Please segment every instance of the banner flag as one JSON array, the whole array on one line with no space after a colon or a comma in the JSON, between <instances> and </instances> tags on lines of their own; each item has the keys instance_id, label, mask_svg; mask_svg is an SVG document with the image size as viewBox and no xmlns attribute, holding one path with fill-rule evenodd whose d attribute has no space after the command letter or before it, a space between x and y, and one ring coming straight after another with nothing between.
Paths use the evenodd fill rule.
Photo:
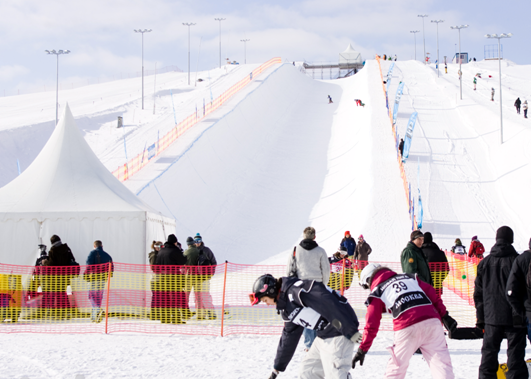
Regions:
<instances>
[{"instance_id":1,"label":"banner flag","mask_svg":"<svg viewBox=\"0 0 531 379\"><path fill-rule=\"evenodd\" d=\"M392 62L389 68L389 70L387 76L386 88L386 92L388 91L392 76L392 72L394 67L394 62Z\"/></svg>"},{"instance_id":2,"label":"banner flag","mask_svg":"<svg viewBox=\"0 0 531 379\"><path fill-rule=\"evenodd\" d=\"M418 197L417 221L418 229L422 229L423 215L423 209L420 191L420 158L418 157L417 177Z\"/></svg>"},{"instance_id":3,"label":"banner flag","mask_svg":"<svg viewBox=\"0 0 531 379\"><path fill-rule=\"evenodd\" d=\"M409 120L408 124L404 141L404 148L402 158L402 162L405 162L409 156L409 151L410 149L413 132L418 113L414 112L411 116Z\"/></svg>"},{"instance_id":4,"label":"banner flag","mask_svg":"<svg viewBox=\"0 0 531 379\"><path fill-rule=\"evenodd\" d=\"M396 125L397 117L397 116L399 105L403 91L404 83L402 82L401 81L398 87L397 92L395 96L394 106L393 113L393 125Z\"/></svg>"}]
</instances>

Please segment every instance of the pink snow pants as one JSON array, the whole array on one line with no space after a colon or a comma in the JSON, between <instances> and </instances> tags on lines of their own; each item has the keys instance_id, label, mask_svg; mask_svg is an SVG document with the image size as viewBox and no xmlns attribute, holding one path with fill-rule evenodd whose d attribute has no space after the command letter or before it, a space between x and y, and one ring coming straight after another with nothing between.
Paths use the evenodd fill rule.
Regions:
<instances>
[{"instance_id":1,"label":"pink snow pants","mask_svg":"<svg viewBox=\"0 0 531 379\"><path fill-rule=\"evenodd\" d=\"M442 326L440 320L431 318L410 326L404 329L395 332L394 337L394 345L388 348L391 354L386 371L385 378L401 379L405 378L410 359L418 348L420 348L423 356L427 363L434 379L454 379L454 377L451 360Z\"/></svg>"}]
</instances>

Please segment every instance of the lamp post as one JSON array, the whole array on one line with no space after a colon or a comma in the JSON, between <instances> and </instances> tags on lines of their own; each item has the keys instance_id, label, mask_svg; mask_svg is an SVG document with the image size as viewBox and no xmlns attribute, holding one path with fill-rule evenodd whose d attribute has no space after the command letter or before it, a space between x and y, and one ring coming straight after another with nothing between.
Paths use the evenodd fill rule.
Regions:
<instances>
[{"instance_id":1,"label":"lamp post","mask_svg":"<svg viewBox=\"0 0 531 379\"><path fill-rule=\"evenodd\" d=\"M500 132L501 142L503 145L503 128L502 105L502 96L501 73L501 44L500 40L503 38L508 38L512 37L512 33L508 33L508 34L503 33L498 35L496 34L486 34L485 37L488 38L498 39L498 49L499 71L499 84L500 106Z\"/></svg>"},{"instance_id":2,"label":"lamp post","mask_svg":"<svg viewBox=\"0 0 531 379\"><path fill-rule=\"evenodd\" d=\"M439 57L439 50L438 33L438 24L444 22L444 20L433 20L430 22L435 23L436 23L437 27L437 73L439 78L439 68L440 64Z\"/></svg>"},{"instance_id":3,"label":"lamp post","mask_svg":"<svg viewBox=\"0 0 531 379\"><path fill-rule=\"evenodd\" d=\"M462 80L461 61L462 61L461 56L460 34L460 30L464 28L466 28L470 25L462 25L458 26L451 26L451 29L457 29L459 33L459 70L460 90L460 98L462 101Z\"/></svg>"},{"instance_id":4,"label":"lamp post","mask_svg":"<svg viewBox=\"0 0 531 379\"><path fill-rule=\"evenodd\" d=\"M428 15L418 15L418 17L421 17L423 21L423 38L424 54L423 59L425 64L427 64L426 59L425 39L424 26L424 18L428 17Z\"/></svg>"},{"instance_id":5,"label":"lamp post","mask_svg":"<svg viewBox=\"0 0 531 379\"><path fill-rule=\"evenodd\" d=\"M69 54L71 50L57 50L59 51L51 50L46 50L44 51L48 54L56 55L57 57L57 63L56 84L56 116L55 120L57 126L58 120L58 82L59 62L59 55L64 54Z\"/></svg>"},{"instance_id":6,"label":"lamp post","mask_svg":"<svg viewBox=\"0 0 531 379\"><path fill-rule=\"evenodd\" d=\"M415 61L416 59L416 33L418 33L421 31L411 31L409 32L414 34L415 48Z\"/></svg>"},{"instance_id":7,"label":"lamp post","mask_svg":"<svg viewBox=\"0 0 531 379\"><path fill-rule=\"evenodd\" d=\"M227 20L224 18L215 18L216 21L219 21L219 66L221 69L221 21Z\"/></svg>"},{"instance_id":8,"label":"lamp post","mask_svg":"<svg viewBox=\"0 0 531 379\"><path fill-rule=\"evenodd\" d=\"M194 23L183 23L184 26L188 26L188 85L190 85L190 26L192 26L197 25Z\"/></svg>"},{"instance_id":9,"label":"lamp post","mask_svg":"<svg viewBox=\"0 0 531 379\"><path fill-rule=\"evenodd\" d=\"M152 29L134 29L134 32L139 33L141 33L142 37L142 110L144 110L144 72L143 55L143 51L144 45L143 40L144 42L143 36L144 38L144 33L147 33L152 31Z\"/></svg>"},{"instance_id":10,"label":"lamp post","mask_svg":"<svg viewBox=\"0 0 531 379\"><path fill-rule=\"evenodd\" d=\"M246 64L246 44L249 40L250 42L250 39L242 39L244 40L239 40L244 43L244 64Z\"/></svg>"}]
</instances>

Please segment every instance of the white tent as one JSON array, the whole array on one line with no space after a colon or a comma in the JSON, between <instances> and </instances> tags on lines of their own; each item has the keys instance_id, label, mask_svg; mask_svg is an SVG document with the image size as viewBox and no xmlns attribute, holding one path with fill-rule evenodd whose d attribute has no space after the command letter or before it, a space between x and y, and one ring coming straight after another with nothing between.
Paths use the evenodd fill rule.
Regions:
<instances>
[{"instance_id":1,"label":"white tent","mask_svg":"<svg viewBox=\"0 0 531 379\"><path fill-rule=\"evenodd\" d=\"M102 240L104 248L116 262L145 264L152 240L165 241L165 236L176 232L175 220L163 216L138 198L109 172L95 155L78 129L70 109L67 105L59 122L47 143L32 164L19 176L0 190L0 263L27 265L34 265L38 243L50 245L50 237L55 233L70 246L78 263L84 264L89 252L93 249L93 240Z\"/></svg>"},{"instance_id":2,"label":"white tent","mask_svg":"<svg viewBox=\"0 0 531 379\"><path fill-rule=\"evenodd\" d=\"M350 43L344 52L339 54L339 64L340 68L363 68L363 62L361 54L354 49Z\"/></svg>"}]
</instances>

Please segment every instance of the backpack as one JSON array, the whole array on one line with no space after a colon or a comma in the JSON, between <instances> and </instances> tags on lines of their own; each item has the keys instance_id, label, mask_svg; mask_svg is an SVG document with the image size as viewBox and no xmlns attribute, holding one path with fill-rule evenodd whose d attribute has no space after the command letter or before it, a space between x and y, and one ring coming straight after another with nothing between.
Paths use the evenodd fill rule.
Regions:
<instances>
[{"instance_id":1,"label":"backpack","mask_svg":"<svg viewBox=\"0 0 531 379\"><path fill-rule=\"evenodd\" d=\"M483 244L478 241L475 254L478 257L482 257L485 250Z\"/></svg>"}]
</instances>

